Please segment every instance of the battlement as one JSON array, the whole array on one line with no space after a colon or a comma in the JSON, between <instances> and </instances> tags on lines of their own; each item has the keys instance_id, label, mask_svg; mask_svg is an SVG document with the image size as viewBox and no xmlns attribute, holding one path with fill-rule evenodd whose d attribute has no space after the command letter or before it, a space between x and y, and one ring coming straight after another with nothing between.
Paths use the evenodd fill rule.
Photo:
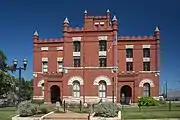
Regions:
<instances>
[{"instance_id":1,"label":"battlement","mask_svg":"<svg viewBox=\"0 0 180 120\"><path fill-rule=\"evenodd\" d=\"M127 40L125 41L130 40L155 40L155 37L153 36L120 36L119 38L118 36L118 41Z\"/></svg>"},{"instance_id":2,"label":"battlement","mask_svg":"<svg viewBox=\"0 0 180 120\"><path fill-rule=\"evenodd\" d=\"M51 38L47 39L47 38L42 39L42 38L37 41L34 41L34 43L57 43L64 42L64 39L62 38Z\"/></svg>"}]
</instances>

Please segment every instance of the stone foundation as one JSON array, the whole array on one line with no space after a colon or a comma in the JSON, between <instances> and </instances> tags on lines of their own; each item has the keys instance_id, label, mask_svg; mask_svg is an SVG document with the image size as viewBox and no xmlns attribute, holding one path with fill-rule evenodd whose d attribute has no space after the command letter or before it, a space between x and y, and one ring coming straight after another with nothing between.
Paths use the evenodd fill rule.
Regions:
<instances>
[{"instance_id":1,"label":"stone foundation","mask_svg":"<svg viewBox=\"0 0 180 120\"><path fill-rule=\"evenodd\" d=\"M82 96L79 98L75 98L71 96L64 96L63 98L63 102L65 99L66 103L80 103L80 100L83 101L83 96ZM101 99L101 98L100 98L96 96L85 96L85 102L92 104L90 103L96 103L100 101ZM104 102L112 102L112 96L107 96L106 98L102 98L102 100ZM116 97L114 97L114 101L116 102Z\"/></svg>"}]
</instances>

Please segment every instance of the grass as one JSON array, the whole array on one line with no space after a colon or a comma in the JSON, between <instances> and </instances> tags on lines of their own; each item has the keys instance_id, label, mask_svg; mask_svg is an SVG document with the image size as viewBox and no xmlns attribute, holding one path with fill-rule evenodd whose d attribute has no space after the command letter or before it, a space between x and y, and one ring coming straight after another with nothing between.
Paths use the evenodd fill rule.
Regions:
<instances>
[{"instance_id":1,"label":"grass","mask_svg":"<svg viewBox=\"0 0 180 120\"><path fill-rule=\"evenodd\" d=\"M122 111L122 118L125 119L142 119L163 118L180 118L180 103L173 103L171 107L171 111L170 112L168 104L160 106L153 106L147 107L143 107L140 109L136 107L137 108L124 108Z\"/></svg>"},{"instance_id":2,"label":"grass","mask_svg":"<svg viewBox=\"0 0 180 120\"><path fill-rule=\"evenodd\" d=\"M3 120L11 120L14 115L15 117L16 113L16 108L14 107L8 107L4 108L0 108L0 119Z\"/></svg>"}]
</instances>

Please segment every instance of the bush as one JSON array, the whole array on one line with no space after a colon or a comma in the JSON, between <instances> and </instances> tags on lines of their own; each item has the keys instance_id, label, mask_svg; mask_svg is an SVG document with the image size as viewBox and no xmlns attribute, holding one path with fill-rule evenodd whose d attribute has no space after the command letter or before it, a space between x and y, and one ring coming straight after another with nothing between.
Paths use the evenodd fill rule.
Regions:
<instances>
[{"instance_id":1,"label":"bush","mask_svg":"<svg viewBox=\"0 0 180 120\"><path fill-rule=\"evenodd\" d=\"M44 104L44 100L32 100L31 102L35 104L38 104L40 107L40 105Z\"/></svg>"},{"instance_id":2,"label":"bush","mask_svg":"<svg viewBox=\"0 0 180 120\"><path fill-rule=\"evenodd\" d=\"M38 109L37 107L38 106L27 101L24 101L22 102L18 105L18 113L21 117L25 117L35 115L36 114Z\"/></svg>"},{"instance_id":3,"label":"bush","mask_svg":"<svg viewBox=\"0 0 180 120\"><path fill-rule=\"evenodd\" d=\"M97 108L95 110L95 116L104 117L108 117L106 118L112 117L116 117L118 114L119 109L120 111L120 107L116 106L118 105L113 103L108 103L107 102L97 105Z\"/></svg>"},{"instance_id":4,"label":"bush","mask_svg":"<svg viewBox=\"0 0 180 120\"><path fill-rule=\"evenodd\" d=\"M39 109L40 114L47 114L49 112L47 108L48 107L42 106L40 106Z\"/></svg>"},{"instance_id":5,"label":"bush","mask_svg":"<svg viewBox=\"0 0 180 120\"><path fill-rule=\"evenodd\" d=\"M144 106L154 106L158 105L158 101L152 97L141 97L138 101L138 105L139 107Z\"/></svg>"}]
</instances>

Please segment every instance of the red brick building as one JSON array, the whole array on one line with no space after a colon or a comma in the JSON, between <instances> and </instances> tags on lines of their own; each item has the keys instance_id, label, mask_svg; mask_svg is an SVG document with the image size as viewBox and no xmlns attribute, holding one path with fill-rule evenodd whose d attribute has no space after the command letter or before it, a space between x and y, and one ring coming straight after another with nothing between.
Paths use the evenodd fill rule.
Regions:
<instances>
[{"instance_id":1,"label":"red brick building","mask_svg":"<svg viewBox=\"0 0 180 120\"><path fill-rule=\"evenodd\" d=\"M81 100L84 102L96 102L102 99L105 101L111 101L113 100L119 103L122 98L126 98L122 100L127 104L137 102L138 98L142 96L149 96L158 97L159 93L159 44L160 36L158 27L157 26L154 32L152 29L152 36L122 36L118 35L118 21L115 15L111 21L109 9L107 11L105 16L89 16L86 10L84 13L84 28L72 28L67 18L63 21L63 38L51 39L44 39L40 38L37 31L34 34L34 81L34 99L44 99L44 101L50 103L58 100L62 101L65 100L69 102L78 102Z\"/></svg>"}]
</instances>

